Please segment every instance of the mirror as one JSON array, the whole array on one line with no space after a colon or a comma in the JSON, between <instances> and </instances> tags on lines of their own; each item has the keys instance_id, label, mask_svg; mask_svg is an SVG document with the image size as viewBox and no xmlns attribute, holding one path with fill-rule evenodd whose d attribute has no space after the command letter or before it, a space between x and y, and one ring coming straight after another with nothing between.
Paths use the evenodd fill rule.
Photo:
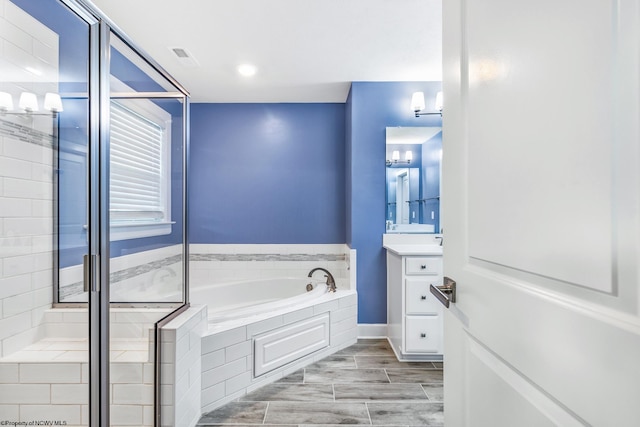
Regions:
<instances>
[{"instance_id":1,"label":"mirror","mask_svg":"<svg viewBox=\"0 0 640 427\"><path fill-rule=\"evenodd\" d=\"M442 147L442 127L386 127L386 233L440 233L440 194Z\"/></svg>"}]
</instances>

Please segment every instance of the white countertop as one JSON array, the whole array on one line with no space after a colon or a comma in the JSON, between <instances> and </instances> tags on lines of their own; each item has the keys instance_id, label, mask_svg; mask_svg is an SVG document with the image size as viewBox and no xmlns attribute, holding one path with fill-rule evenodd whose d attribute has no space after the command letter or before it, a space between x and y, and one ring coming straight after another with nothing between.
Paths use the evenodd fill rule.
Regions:
<instances>
[{"instance_id":1,"label":"white countertop","mask_svg":"<svg viewBox=\"0 0 640 427\"><path fill-rule=\"evenodd\" d=\"M425 244L386 244L382 246L389 251L398 255L403 256L417 256L421 255L428 256L437 256L442 255L442 246L437 245Z\"/></svg>"}]
</instances>

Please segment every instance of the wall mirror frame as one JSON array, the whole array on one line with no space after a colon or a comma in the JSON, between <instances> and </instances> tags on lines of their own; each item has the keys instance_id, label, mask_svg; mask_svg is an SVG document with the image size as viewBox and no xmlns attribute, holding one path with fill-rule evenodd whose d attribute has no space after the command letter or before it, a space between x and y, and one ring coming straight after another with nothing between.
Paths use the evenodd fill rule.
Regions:
<instances>
[{"instance_id":1,"label":"wall mirror frame","mask_svg":"<svg viewBox=\"0 0 640 427\"><path fill-rule=\"evenodd\" d=\"M442 139L442 127L386 127L386 194L385 233L417 233L426 234L441 233L440 214Z\"/></svg>"}]
</instances>

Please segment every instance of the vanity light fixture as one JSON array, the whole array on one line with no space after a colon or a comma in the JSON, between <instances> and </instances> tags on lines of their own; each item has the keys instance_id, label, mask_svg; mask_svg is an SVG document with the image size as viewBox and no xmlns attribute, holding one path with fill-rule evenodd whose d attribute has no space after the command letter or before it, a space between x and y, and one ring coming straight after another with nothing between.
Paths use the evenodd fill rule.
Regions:
<instances>
[{"instance_id":1,"label":"vanity light fixture","mask_svg":"<svg viewBox=\"0 0 640 427\"><path fill-rule=\"evenodd\" d=\"M56 93L46 93L44 100L44 109L51 112L62 112L63 108L62 101L60 95Z\"/></svg>"},{"instance_id":2,"label":"vanity light fixture","mask_svg":"<svg viewBox=\"0 0 640 427\"><path fill-rule=\"evenodd\" d=\"M5 92L0 92L0 115L25 115L29 116L34 115L49 115L49 113L37 113L39 106L36 94L29 92L22 92L19 98L18 106L21 111L12 111L14 108L12 94ZM60 94L50 92L45 94L43 108L55 116L58 113L63 111L63 106Z\"/></svg>"},{"instance_id":3,"label":"vanity light fixture","mask_svg":"<svg viewBox=\"0 0 640 427\"><path fill-rule=\"evenodd\" d=\"M436 96L435 104L435 108L438 112L421 112L425 107L425 101L424 92L419 91L413 93L411 101L411 107L416 117L424 115L438 115L442 116L443 104L443 95L442 91L439 91Z\"/></svg>"},{"instance_id":4,"label":"vanity light fixture","mask_svg":"<svg viewBox=\"0 0 640 427\"><path fill-rule=\"evenodd\" d=\"M399 150L394 150L392 153L392 159L390 160L386 159L386 166L389 166L397 164L410 164L410 163L412 159L412 151L409 150L405 152L405 159L404 161L400 161L400 154Z\"/></svg>"},{"instance_id":5,"label":"vanity light fixture","mask_svg":"<svg viewBox=\"0 0 640 427\"><path fill-rule=\"evenodd\" d=\"M27 113L30 113L38 111L39 107L38 108L37 98L34 93L26 92L22 92L19 99L19 108L23 110Z\"/></svg>"},{"instance_id":6,"label":"vanity light fixture","mask_svg":"<svg viewBox=\"0 0 640 427\"><path fill-rule=\"evenodd\" d=\"M411 162L412 158L412 151L406 151L405 155L405 159L408 164Z\"/></svg>"}]
</instances>

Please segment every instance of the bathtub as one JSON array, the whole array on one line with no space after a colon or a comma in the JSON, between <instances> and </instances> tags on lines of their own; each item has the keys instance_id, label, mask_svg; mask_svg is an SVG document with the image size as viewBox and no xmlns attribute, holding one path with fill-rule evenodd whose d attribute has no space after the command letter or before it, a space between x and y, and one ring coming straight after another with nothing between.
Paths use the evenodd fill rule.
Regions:
<instances>
[{"instance_id":1,"label":"bathtub","mask_svg":"<svg viewBox=\"0 0 640 427\"><path fill-rule=\"evenodd\" d=\"M285 376L356 342L357 336L357 295L355 290L346 289L339 284L336 292L328 292L325 279L297 278L287 278L242 281L195 287L190 290L190 301L194 304L206 304L208 321L207 330L201 340L201 412L210 411L258 388ZM310 292L305 289L310 282L314 286Z\"/></svg>"},{"instance_id":2,"label":"bathtub","mask_svg":"<svg viewBox=\"0 0 640 427\"><path fill-rule=\"evenodd\" d=\"M256 316L278 310L299 305L321 296L327 293L326 281L308 278L297 278L287 277L258 280L239 281L192 288L190 292L190 301L202 304L206 304L208 308L208 315L210 323L216 323ZM307 284L313 285L312 291L307 291Z\"/></svg>"}]
</instances>

